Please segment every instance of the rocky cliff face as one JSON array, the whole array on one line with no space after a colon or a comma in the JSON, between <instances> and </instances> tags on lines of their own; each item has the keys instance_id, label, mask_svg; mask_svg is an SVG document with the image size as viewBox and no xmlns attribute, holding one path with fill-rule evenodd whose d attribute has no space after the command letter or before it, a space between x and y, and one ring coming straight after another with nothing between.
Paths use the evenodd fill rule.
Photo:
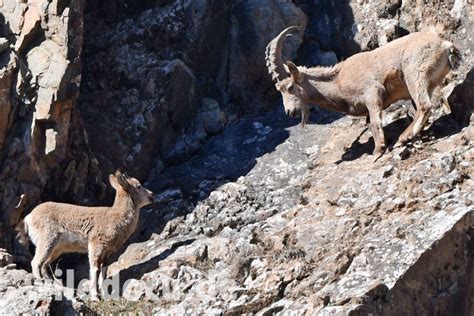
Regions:
<instances>
[{"instance_id":1,"label":"rocky cliff face","mask_svg":"<svg viewBox=\"0 0 474 316\"><path fill-rule=\"evenodd\" d=\"M0 235L10 253L0 252L0 309L24 313L32 310L77 313L128 311L216 313L230 314L253 313L269 314L292 311L302 314L473 314L473 181L473 130L470 116L474 96L472 66L474 8L465 1L345 1L332 4L321 1L144 1L35 1L21 2L4 0L0 5L0 19L5 20L0 31L0 137L1 161L0 186L4 231ZM434 31L455 43L463 51L464 62L459 72L448 75L446 87L435 96L436 109L420 139L404 148L387 153L377 164L370 161L373 142L362 121L315 109L305 130L282 114L278 96L265 70L264 47L282 28L293 24L306 25L305 33L287 44L285 55L298 63L330 65L361 50L372 49L413 31ZM122 299L95 303L59 283L52 285L33 285L31 274L9 263L23 259L11 237L21 209L14 208L22 192L28 195L27 211L41 200L92 203L110 198L101 176L119 167L147 181L147 186L159 193L155 205L142 211L138 230L108 270L110 279L119 277ZM384 122L388 142L394 141L409 121L402 105L388 110ZM74 268L79 279L88 268L84 257L58 262L60 268ZM452 114L446 114L438 97L449 97ZM54 300L54 295L64 291L63 300Z\"/></svg>"},{"instance_id":2,"label":"rocky cliff face","mask_svg":"<svg viewBox=\"0 0 474 316\"><path fill-rule=\"evenodd\" d=\"M268 90L273 88L267 74L264 61L265 46L281 29L290 24L304 24L307 18L295 5L286 1L248 1L242 2L222 1L167 1L153 6L147 5L133 7L114 1L105 1L98 4L90 4L86 11L85 22L84 83L81 88L80 109L84 116L86 129L90 136L92 149L97 153L102 166L109 171L121 166L145 178L156 164L160 168L179 162L196 152L208 136L218 133L228 124L244 113L250 113L269 106L265 101ZM103 115L110 116L111 120L102 120ZM263 17L272 17L271 24ZM113 143L113 148L105 145ZM109 19L101 19L107 15Z\"/></svg>"},{"instance_id":3,"label":"rocky cliff face","mask_svg":"<svg viewBox=\"0 0 474 316\"><path fill-rule=\"evenodd\" d=\"M34 1L22 2L6 0L0 3L1 68L0 91L1 91L0 146L1 153L0 192L3 215L2 226L9 234L18 217L14 208L21 194L28 193L28 206L34 205L47 196L55 196L65 200L80 202L89 196L100 195L100 191L94 188L95 184L101 184L101 177L97 162L86 149L81 122L74 110L79 90L81 71L81 63L83 12L84 3L80 1L63 2L59 1ZM7 242L7 248L12 246Z\"/></svg>"}]
</instances>

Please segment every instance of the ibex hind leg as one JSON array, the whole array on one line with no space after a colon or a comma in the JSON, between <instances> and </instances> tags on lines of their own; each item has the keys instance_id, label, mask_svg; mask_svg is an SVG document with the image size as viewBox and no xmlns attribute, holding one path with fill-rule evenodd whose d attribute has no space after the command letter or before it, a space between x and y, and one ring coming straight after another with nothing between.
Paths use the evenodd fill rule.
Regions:
<instances>
[{"instance_id":1,"label":"ibex hind leg","mask_svg":"<svg viewBox=\"0 0 474 316\"><path fill-rule=\"evenodd\" d=\"M32 272L35 278L40 279L48 276L47 275L45 265L49 256L50 256L53 251L55 244L50 242L42 240L39 240L37 244L36 251L35 255L31 263L32 268ZM44 271L46 274L43 276Z\"/></svg>"},{"instance_id":2,"label":"ibex hind leg","mask_svg":"<svg viewBox=\"0 0 474 316\"><path fill-rule=\"evenodd\" d=\"M409 90L413 100L416 105L416 110L413 121L400 136L394 147L400 147L408 141L414 138L421 131L427 120L429 116L431 109L432 105L431 100L431 91L428 87L429 80L418 80L418 81L408 85Z\"/></svg>"},{"instance_id":3,"label":"ibex hind leg","mask_svg":"<svg viewBox=\"0 0 474 316\"><path fill-rule=\"evenodd\" d=\"M50 265L52 263L61 255L61 251L59 251L58 247L55 247L54 249L48 257L43 265L42 270L41 269L43 278L44 277L47 277L49 273L48 274L48 269L47 269Z\"/></svg>"}]
</instances>

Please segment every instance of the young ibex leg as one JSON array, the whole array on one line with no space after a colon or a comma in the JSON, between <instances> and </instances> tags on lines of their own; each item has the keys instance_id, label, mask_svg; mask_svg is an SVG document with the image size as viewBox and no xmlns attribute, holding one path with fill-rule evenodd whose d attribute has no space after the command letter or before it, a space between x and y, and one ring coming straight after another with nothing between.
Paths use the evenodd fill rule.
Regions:
<instances>
[{"instance_id":1,"label":"young ibex leg","mask_svg":"<svg viewBox=\"0 0 474 316\"><path fill-rule=\"evenodd\" d=\"M367 104L368 110L369 108L370 125L369 125L372 132L373 137L375 146L373 154L373 160L375 161L379 159L383 154L386 148L385 137L382 125L382 100L379 93L377 91L372 97Z\"/></svg>"},{"instance_id":2,"label":"young ibex leg","mask_svg":"<svg viewBox=\"0 0 474 316\"><path fill-rule=\"evenodd\" d=\"M47 277L47 274L43 276L41 272L46 272L44 266L54 247L53 243L46 242L48 241L39 240L37 244L36 251L36 252L33 259L31 263L33 276L38 279L40 279L44 277Z\"/></svg>"},{"instance_id":3,"label":"young ibex leg","mask_svg":"<svg viewBox=\"0 0 474 316\"><path fill-rule=\"evenodd\" d=\"M53 263L61 254L61 253L56 246L55 250L54 248L51 253L45 261L45 262L42 267L42 275L43 277L47 277L48 275L48 271L47 269L51 263Z\"/></svg>"},{"instance_id":4,"label":"young ibex leg","mask_svg":"<svg viewBox=\"0 0 474 316\"><path fill-rule=\"evenodd\" d=\"M88 252L90 269L89 271L90 291L90 295L92 300L98 300L97 281L98 277L98 273L100 265L100 254L97 250L92 247L89 247L89 251Z\"/></svg>"},{"instance_id":5,"label":"young ibex leg","mask_svg":"<svg viewBox=\"0 0 474 316\"><path fill-rule=\"evenodd\" d=\"M100 263L99 269L98 284L99 288L102 292L102 295L105 291L105 289L103 289L103 281L106 279L107 275L107 269L106 260L104 259L102 259Z\"/></svg>"},{"instance_id":6,"label":"young ibex leg","mask_svg":"<svg viewBox=\"0 0 474 316\"><path fill-rule=\"evenodd\" d=\"M411 86L415 88L410 89L410 85L409 87L410 93L416 105L416 110L414 118L412 122L400 136L397 142L394 147L398 147L401 146L419 134L426 122L429 116L431 108L430 92L426 84L427 80L422 83L416 83Z\"/></svg>"}]
</instances>

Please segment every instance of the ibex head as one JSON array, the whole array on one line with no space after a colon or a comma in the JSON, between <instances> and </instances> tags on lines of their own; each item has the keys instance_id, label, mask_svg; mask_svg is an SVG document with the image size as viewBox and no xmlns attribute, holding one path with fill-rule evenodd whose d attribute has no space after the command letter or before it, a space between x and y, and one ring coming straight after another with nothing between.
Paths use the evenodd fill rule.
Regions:
<instances>
[{"instance_id":1,"label":"ibex head","mask_svg":"<svg viewBox=\"0 0 474 316\"><path fill-rule=\"evenodd\" d=\"M276 89L281 92L283 99L284 106L286 114L293 117L299 112L301 111L302 115L302 126L308 121L309 107L308 97L305 90L302 85L305 79L304 74L299 71L297 66L290 61L283 62L282 57L282 46L284 37L289 36L296 31L300 31L300 27L296 26L291 26L284 30L267 45L266 52L266 63L270 74L275 82Z\"/></svg>"},{"instance_id":2,"label":"ibex head","mask_svg":"<svg viewBox=\"0 0 474 316\"><path fill-rule=\"evenodd\" d=\"M123 190L130 195L136 207L140 208L154 202L154 193L142 186L140 182L137 179L128 177L127 175L119 171L115 171L115 175L110 174L109 179L110 183L113 188L118 191Z\"/></svg>"}]
</instances>

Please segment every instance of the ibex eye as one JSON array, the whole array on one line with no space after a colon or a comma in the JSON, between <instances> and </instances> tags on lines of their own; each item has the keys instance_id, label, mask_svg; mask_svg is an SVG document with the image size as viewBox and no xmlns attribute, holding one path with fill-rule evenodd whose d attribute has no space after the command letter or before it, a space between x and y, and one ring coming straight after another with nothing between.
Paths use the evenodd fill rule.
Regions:
<instances>
[{"instance_id":1,"label":"ibex eye","mask_svg":"<svg viewBox=\"0 0 474 316\"><path fill-rule=\"evenodd\" d=\"M288 91L289 92L293 92L294 91L294 87L295 86L291 85L290 86L289 85L287 89Z\"/></svg>"}]
</instances>

